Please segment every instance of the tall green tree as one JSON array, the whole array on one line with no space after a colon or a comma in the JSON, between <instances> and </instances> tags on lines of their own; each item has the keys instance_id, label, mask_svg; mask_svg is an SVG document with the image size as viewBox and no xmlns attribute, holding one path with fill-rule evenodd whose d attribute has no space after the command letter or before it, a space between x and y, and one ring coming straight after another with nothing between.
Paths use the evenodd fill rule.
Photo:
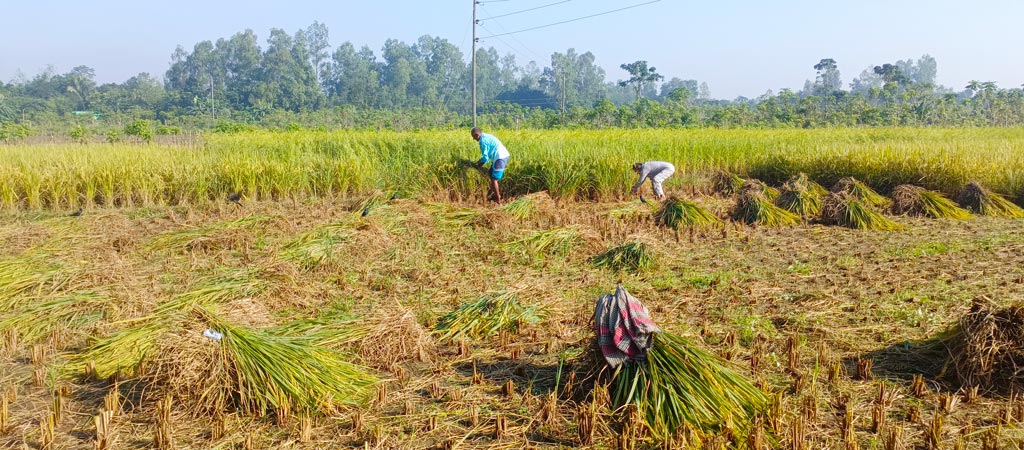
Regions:
<instances>
[{"instance_id":1,"label":"tall green tree","mask_svg":"<svg viewBox=\"0 0 1024 450\"><path fill-rule=\"evenodd\" d=\"M624 63L619 66L631 75L630 79L620 81L619 85L625 87L631 85L639 102L645 87L665 78L656 72L656 68L652 66L649 67L647 61L641 60L631 63Z\"/></svg>"}]
</instances>

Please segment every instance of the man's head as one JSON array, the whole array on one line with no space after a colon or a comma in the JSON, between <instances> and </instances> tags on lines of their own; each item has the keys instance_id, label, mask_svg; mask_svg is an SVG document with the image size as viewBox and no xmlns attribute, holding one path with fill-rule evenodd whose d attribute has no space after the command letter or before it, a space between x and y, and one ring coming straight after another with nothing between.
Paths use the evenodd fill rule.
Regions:
<instances>
[{"instance_id":1,"label":"man's head","mask_svg":"<svg viewBox=\"0 0 1024 450\"><path fill-rule=\"evenodd\" d=\"M643 163L638 162L633 164L632 169L635 172L639 173L642 171Z\"/></svg>"},{"instance_id":2,"label":"man's head","mask_svg":"<svg viewBox=\"0 0 1024 450\"><path fill-rule=\"evenodd\" d=\"M482 134L481 128L475 127L471 129L471 134L473 138L473 139L479 141L480 138Z\"/></svg>"}]
</instances>

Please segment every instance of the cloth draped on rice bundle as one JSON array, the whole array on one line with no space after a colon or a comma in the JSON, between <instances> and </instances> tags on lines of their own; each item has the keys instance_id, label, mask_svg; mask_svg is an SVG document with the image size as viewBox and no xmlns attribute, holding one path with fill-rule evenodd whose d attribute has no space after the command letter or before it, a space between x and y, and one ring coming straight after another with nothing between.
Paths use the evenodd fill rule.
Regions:
<instances>
[{"instance_id":1,"label":"cloth draped on rice bundle","mask_svg":"<svg viewBox=\"0 0 1024 450\"><path fill-rule=\"evenodd\" d=\"M598 338L598 344L605 359L613 369L627 361L643 360L653 343L653 333L662 331L651 320L648 310L619 284L614 294L605 294L600 297L595 308L594 321Z\"/></svg>"}]
</instances>

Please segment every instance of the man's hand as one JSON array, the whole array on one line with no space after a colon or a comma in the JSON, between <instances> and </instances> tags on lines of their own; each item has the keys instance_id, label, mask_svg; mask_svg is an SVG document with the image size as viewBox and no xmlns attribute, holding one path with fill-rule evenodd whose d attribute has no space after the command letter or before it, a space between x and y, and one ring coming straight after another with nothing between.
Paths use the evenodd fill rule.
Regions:
<instances>
[{"instance_id":1,"label":"man's hand","mask_svg":"<svg viewBox=\"0 0 1024 450\"><path fill-rule=\"evenodd\" d=\"M634 188L631 188L631 194L637 194L638 190L636 187L632 187Z\"/></svg>"},{"instance_id":2,"label":"man's hand","mask_svg":"<svg viewBox=\"0 0 1024 450\"><path fill-rule=\"evenodd\" d=\"M476 167L481 168L483 168L485 164L486 163L482 161L478 161L477 163L476 161Z\"/></svg>"}]
</instances>

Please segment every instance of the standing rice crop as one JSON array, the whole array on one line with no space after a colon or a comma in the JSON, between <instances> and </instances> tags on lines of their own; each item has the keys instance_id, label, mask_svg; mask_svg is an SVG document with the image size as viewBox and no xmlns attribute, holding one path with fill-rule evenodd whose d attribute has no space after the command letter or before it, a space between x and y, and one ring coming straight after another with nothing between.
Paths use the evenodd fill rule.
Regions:
<instances>
[{"instance_id":1,"label":"standing rice crop","mask_svg":"<svg viewBox=\"0 0 1024 450\"><path fill-rule=\"evenodd\" d=\"M1012 218L1024 218L1024 210L1000 195L992 192L985 188L979 183L975 181L970 181L959 194L958 202L961 206L976 214L986 216Z\"/></svg>"},{"instance_id":2,"label":"standing rice crop","mask_svg":"<svg viewBox=\"0 0 1024 450\"><path fill-rule=\"evenodd\" d=\"M766 193L766 186L758 180L748 180L742 187L738 196L736 205L732 212L732 217L750 225L773 226L783 226L795 224L800 221L800 217L775 205Z\"/></svg>"},{"instance_id":3,"label":"standing rice crop","mask_svg":"<svg viewBox=\"0 0 1024 450\"><path fill-rule=\"evenodd\" d=\"M911 185L900 185L895 188L891 195L893 200L892 207L893 214L900 215L922 216L936 219L945 218L965 220L971 217L969 212L957 206L953 201L946 198L939 193Z\"/></svg>"},{"instance_id":4,"label":"standing rice crop","mask_svg":"<svg viewBox=\"0 0 1024 450\"><path fill-rule=\"evenodd\" d=\"M611 387L612 399L616 407L632 404L636 405L647 426L658 440L666 441L686 427L707 432L716 432L728 425L734 425L743 433L751 431L754 415L766 409L768 402L767 395L717 357L700 349L683 337L663 332L654 335L654 343L645 361L629 362L616 370Z\"/></svg>"},{"instance_id":5,"label":"standing rice crop","mask_svg":"<svg viewBox=\"0 0 1024 450\"><path fill-rule=\"evenodd\" d=\"M805 219L817 216L820 212L823 198L829 193L825 188L810 180L806 174L801 173L789 180L781 187L780 194L776 200L776 205Z\"/></svg>"}]
</instances>

